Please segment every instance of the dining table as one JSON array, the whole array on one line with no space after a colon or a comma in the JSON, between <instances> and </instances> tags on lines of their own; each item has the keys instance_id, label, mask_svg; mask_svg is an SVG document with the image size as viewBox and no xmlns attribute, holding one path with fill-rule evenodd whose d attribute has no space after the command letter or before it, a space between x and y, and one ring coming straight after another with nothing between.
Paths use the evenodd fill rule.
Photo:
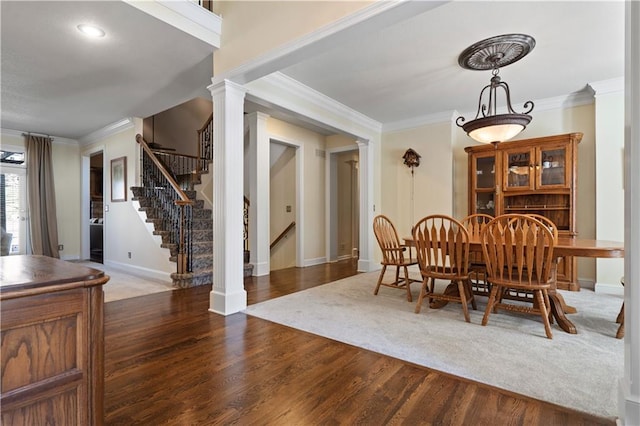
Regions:
<instances>
[{"instance_id":1,"label":"dining table","mask_svg":"<svg viewBox=\"0 0 640 426\"><path fill-rule=\"evenodd\" d=\"M624 242L578 238L579 237L559 237L554 247L554 257L557 258L568 256L592 258L624 258ZM569 320L565 314L577 313L577 308L567 305L561 294L557 292L555 281L549 291L549 299L551 307L551 313L557 322L561 329L570 334L576 334L577 330L574 324ZM470 239L470 251L477 252L482 252L482 245L479 237L473 235ZM405 246L415 246L414 241L412 237L404 237ZM449 285L444 292L457 292L457 286Z\"/></svg>"}]
</instances>

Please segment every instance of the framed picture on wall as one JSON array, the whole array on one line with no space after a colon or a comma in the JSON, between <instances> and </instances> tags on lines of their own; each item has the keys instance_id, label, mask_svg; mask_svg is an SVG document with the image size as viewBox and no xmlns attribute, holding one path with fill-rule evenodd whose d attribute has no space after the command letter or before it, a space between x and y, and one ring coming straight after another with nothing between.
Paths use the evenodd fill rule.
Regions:
<instances>
[{"instance_id":1,"label":"framed picture on wall","mask_svg":"<svg viewBox=\"0 0 640 426\"><path fill-rule=\"evenodd\" d=\"M111 160L111 202L121 202L127 200L126 191L126 157L122 157Z\"/></svg>"}]
</instances>

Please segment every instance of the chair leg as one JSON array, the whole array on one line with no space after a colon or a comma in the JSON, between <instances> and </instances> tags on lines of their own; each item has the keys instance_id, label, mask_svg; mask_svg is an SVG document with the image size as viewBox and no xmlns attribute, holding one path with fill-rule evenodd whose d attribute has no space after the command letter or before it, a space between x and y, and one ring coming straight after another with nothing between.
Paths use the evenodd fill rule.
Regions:
<instances>
[{"instance_id":1,"label":"chair leg","mask_svg":"<svg viewBox=\"0 0 640 426\"><path fill-rule=\"evenodd\" d=\"M406 286L407 296L407 300L408 302L412 302L412 296L410 286L411 281L410 280L407 266L404 266L405 286Z\"/></svg>"},{"instance_id":2,"label":"chair leg","mask_svg":"<svg viewBox=\"0 0 640 426\"><path fill-rule=\"evenodd\" d=\"M400 266L396 266L395 283L393 283L397 286L398 285L400 280L399 277L400 270Z\"/></svg>"},{"instance_id":3,"label":"chair leg","mask_svg":"<svg viewBox=\"0 0 640 426\"><path fill-rule=\"evenodd\" d=\"M488 301L483 318L482 323L483 326L486 326L489 317L494 305L499 286L494 284L492 287L489 297Z\"/></svg>"},{"instance_id":4,"label":"chair leg","mask_svg":"<svg viewBox=\"0 0 640 426\"><path fill-rule=\"evenodd\" d=\"M619 324L620 324L615 337L619 339L624 337L624 302L623 302L619 316L618 314Z\"/></svg>"},{"instance_id":5,"label":"chair leg","mask_svg":"<svg viewBox=\"0 0 640 426\"><path fill-rule=\"evenodd\" d=\"M466 295L466 291L462 280L459 280L457 284L458 284L458 289L461 301L464 317L466 322L470 323L470 318L468 310Z\"/></svg>"},{"instance_id":6,"label":"chair leg","mask_svg":"<svg viewBox=\"0 0 640 426\"><path fill-rule=\"evenodd\" d=\"M421 308L425 294L426 294L428 283L429 278L425 277L424 279L423 277L423 282L421 288L418 301L416 306L415 311L416 314L420 313Z\"/></svg>"},{"instance_id":7,"label":"chair leg","mask_svg":"<svg viewBox=\"0 0 640 426\"><path fill-rule=\"evenodd\" d=\"M471 300L473 310L477 310L476 300L475 299L475 295L473 291L471 280L469 279L470 280L466 280L465 285L469 299Z\"/></svg>"},{"instance_id":8,"label":"chair leg","mask_svg":"<svg viewBox=\"0 0 640 426\"><path fill-rule=\"evenodd\" d=\"M535 290L534 293L539 305L539 309L544 325L545 331L547 338L552 339L552 334L548 317L547 307L550 306L545 303L545 298L548 302L548 295L543 296L543 293L546 293L546 290Z\"/></svg>"},{"instance_id":9,"label":"chair leg","mask_svg":"<svg viewBox=\"0 0 640 426\"><path fill-rule=\"evenodd\" d=\"M623 301L621 308L621 309L616 319L616 323L620 324L621 323L623 322L624 316L624 303Z\"/></svg>"},{"instance_id":10,"label":"chair leg","mask_svg":"<svg viewBox=\"0 0 640 426\"><path fill-rule=\"evenodd\" d=\"M377 295L379 291L384 275L387 268L387 265L383 265L376 287L374 291L374 295Z\"/></svg>"}]
</instances>

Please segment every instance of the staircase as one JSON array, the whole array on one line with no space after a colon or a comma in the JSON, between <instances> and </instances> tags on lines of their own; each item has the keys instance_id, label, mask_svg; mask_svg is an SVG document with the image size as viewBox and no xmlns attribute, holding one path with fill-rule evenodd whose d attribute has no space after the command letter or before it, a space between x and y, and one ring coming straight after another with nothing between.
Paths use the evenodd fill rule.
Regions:
<instances>
[{"instance_id":1,"label":"staircase","mask_svg":"<svg viewBox=\"0 0 640 426\"><path fill-rule=\"evenodd\" d=\"M191 208L191 229L185 237L190 243L192 256L190 260L191 266L191 272L181 273L176 272L171 274L174 287L183 288L212 284L213 248L213 230L212 210L204 208L204 201L196 199L196 191L192 190L183 191L193 202ZM162 237L161 247L170 249L170 261L178 262L178 236L179 228L173 225L175 221L170 217L170 213L162 206L167 203L158 194L158 188L150 186L130 187L134 196L133 200L139 203L139 211L146 213L146 222L153 224L154 229L153 234Z\"/></svg>"}]
</instances>

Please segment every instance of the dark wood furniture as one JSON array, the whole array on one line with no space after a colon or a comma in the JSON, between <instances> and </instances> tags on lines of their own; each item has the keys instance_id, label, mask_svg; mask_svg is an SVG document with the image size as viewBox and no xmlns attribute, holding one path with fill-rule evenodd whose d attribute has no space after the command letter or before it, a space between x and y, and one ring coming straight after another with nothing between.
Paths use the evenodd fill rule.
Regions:
<instances>
[{"instance_id":1,"label":"dark wood furniture","mask_svg":"<svg viewBox=\"0 0 640 426\"><path fill-rule=\"evenodd\" d=\"M469 180L468 185L468 214L482 213L494 216L511 213L526 214L537 214L547 217L556 224L560 238L577 236L576 220L577 147L582 138L583 133L570 133L559 135L508 142L492 145L486 145L467 147ZM579 291L576 259L570 256L559 258L557 268L558 289Z\"/></svg>"},{"instance_id":2,"label":"dark wood furniture","mask_svg":"<svg viewBox=\"0 0 640 426\"><path fill-rule=\"evenodd\" d=\"M0 398L2 424L9 425L37 424L78 425L103 425L103 407L104 379L103 286L110 279L101 271L45 256L7 256L0 258L1 377L2 387Z\"/></svg>"},{"instance_id":3,"label":"dark wood furniture","mask_svg":"<svg viewBox=\"0 0 640 426\"><path fill-rule=\"evenodd\" d=\"M408 302L412 302L412 297L410 287L410 283L420 281L409 278L408 266L415 265L418 263L417 259L411 257L411 253L401 242L395 227L389 218L383 215L379 215L374 218L373 225L374 232L383 256L381 264L383 266L374 292L374 296L378 294L380 286L384 286L406 290ZM395 280L391 282L383 282L385 273L388 266L395 267ZM400 268L402 268L404 273L404 277L400 278Z\"/></svg>"}]
</instances>

